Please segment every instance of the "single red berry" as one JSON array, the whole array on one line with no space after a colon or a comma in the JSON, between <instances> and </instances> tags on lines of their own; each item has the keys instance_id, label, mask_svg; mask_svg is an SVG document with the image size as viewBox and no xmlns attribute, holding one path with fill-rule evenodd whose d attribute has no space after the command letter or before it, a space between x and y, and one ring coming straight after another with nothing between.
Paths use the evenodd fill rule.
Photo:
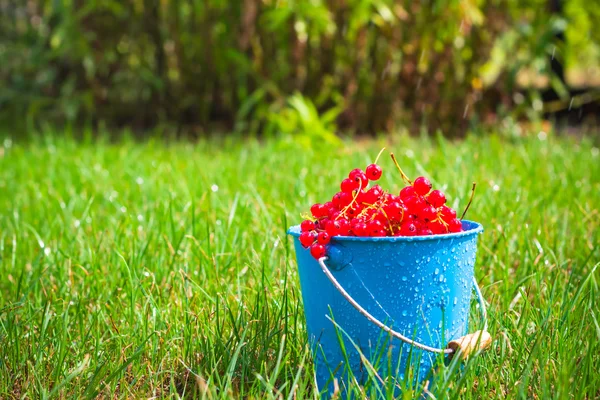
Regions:
<instances>
[{"instance_id":1,"label":"single red berry","mask_svg":"<svg viewBox=\"0 0 600 400\"><path fill-rule=\"evenodd\" d=\"M427 200L433 207L438 208L445 204L446 200L444 193L438 190L434 190L429 193Z\"/></svg>"},{"instance_id":2,"label":"single red berry","mask_svg":"<svg viewBox=\"0 0 600 400\"><path fill-rule=\"evenodd\" d=\"M370 164L366 169L366 176L369 180L374 181L378 180L381 176L382 175L382 171L381 167L376 164Z\"/></svg>"},{"instance_id":3,"label":"single red berry","mask_svg":"<svg viewBox=\"0 0 600 400\"><path fill-rule=\"evenodd\" d=\"M329 243L330 241L330 235L326 232L320 232L317 237L317 242L320 244L325 245Z\"/></svg>"},{"instance_id":4,"label":"single red berry","mask_svg":"<svg viewBox=\"0 0 600 400\"><path fill-rule=\"evenodd\" d=\"M354 204L346 210L346 215L350 218L352 218L358 215L362 211L362 207L356 203Z\"/></svg>"},{"instance_id":5,"label":"single red berry","mask_svg":"<svg viewBox=\"0 0 600 400\"><path fill-rule=\"evenodd\" d=\"M316 234L314 232L310 231L305 231L307 232L302 232L299 238L300 242L301 243L303 247L307 248L313 244L316 238Z\"/></svg>"},{"instance_id":6,"label":"single red berry","mask_svg":"<svg viewBox=\"0 0 600 400\"><path fill-rule=\"evenodd\" d=\"M426 205L426 206L420 209L417 215L422 220L426 222L434 221L437 217L437 212L435 208L429 205Z\"/></svg>"},{"instance_id":7,"label":"single red berry","mask_svg":"<svg viewBox=\"0 0 600 400\"><path fill-rule=\"evenodd\" d=\"M356 203L360 204L365 203L365 196L367 192L363 190L357 191L359 190L354 190L352 193L352 197L355 198Z\"/></svg>"},{"instance_id":8,"label":"single red berry","mask_svg":"<svg viewBox=\"0 0 600 400\"><path fill-rule=\"evenodd\" d=\"M304 220L301 224L301 231L304 232L311 231L315 229L315 225L313 221L308 220Z\"/></svg>"},{"instance_id":9,"label":"single red berry","mask_svg":"<svg viewBox=\"0 0 600 400\"><path fill-rule=\"evenodd\" d=\"M328 223L330 221L329 218L322 218L316 221L315 222L315 229L320 230L325 230Z\"/></svg>"},{"instance_id":10,"label":"single red berry","mask_svg":"<svg viewBox=\"0 0 600 400\"><path fill-rule=\"evenodd\" d=\"M377 184L373 186L368 190L371 190L377 194L378 198L382 196L384 192L381 186Z\"/></svg>"},{"instance_id":11,"label":"single red berry","mask_svg":"<svg viewBox=\"0 0 600 400\"><path fill-rule=\"evenodd\" d=\"M418 231L418 235L422 236L433 235L433 233L431 229L427 228L423 228Z\"/></svg>"},{"instance_id":12,"label":"single red berry","mask_svg":"<svg viewBox=\"0 0 600 400\"><path fill-rule=\"evenodd\" d=\"M429 222L428 226L434 234L443 234L448 233L448 229L445 224L440 220L442 219L436 219L436 220Z\"/></svg>"},{"instance_id":13,"label":"single red berry","mask_svg":"<svg viewBox=\"0 0 600 400\"><path fill-rule=\"evenodd\" d=\"M386 205L383 209L389 219L396 222L400 222L402 219L404 211L403 207L399 202L395 201L393 201Z\"/></svg>"},{"instance_id":14,"label":"single red berry","mask_svg":"<svg viewBox=\"0 0 600 400\"><path fill-rule=\"evenodd\" d=\"M351 193L354 189L358 188L358 186L355 181L349 178L345 178L341 183L340 187L342 191L343 192L347 193Z\"/></svg>"},{"instance_id":15,"label":"single red berry","mask_svg":"<svg viewBox=\"0 0 600 400\"><path fill-rule=\"evenodd\" d=\"M414 220L410 222L416 227L417 232L422 229L424 228L424 223L420 220Z\"/></svg>"},{"instance_id":16,"label":"single red berry","mask_svg":"<svg viewBox=\"0 0 600 400\"><path fill-rule=\"evenodd\" d=\"M340 236L348 236L350 232L350 223L345 219L338 219L340 220L336 221L339 225L338 234Z\"/></svg>"},{"instance_id":17,"label":"single red berry","mask_svg":"<svg viewBox=\"0 0 600 400\"><path fill-rule=\"evenodd\" d=\"M375 185L369 189L365 194L363 198L363 202L367 204L373 204L377 202L382 196L383 195L383 191L379 185Z\"/></svg>"},{"instance_id":18,"label":"single red berry","mask_svg":"<svg viewBox=\"0 0 600 400\"><path fill-rule=\"evenodd\" d=\"M415 236L417 232L417 229L414 223L408 222L401 224L400 232L400 236Z\"/></svg>"},{"instance_id":19,"label":"single red berry","mask_svg":"<svg viewBox=\"0 0 600 400\"><path fill-rule=\"evenodd\" d=\"M406 186L401 190L399 195L402 200L404 200L408 198L416 195L416 193L413 187L414 186Z\"/></svg>"},{"instance_id":20,"label":"single red berry","mask_svg":"<svg viewBox=\"0 0 600 400\"><path fill-rule=\"evenodd\" d=\"M367 224L364 222L359 222L361 221L354 223L353 221L351 231L354 235L355 236L359 236L361 237L368 236Z\"/></svg>"},{"instance_id":21,"label":"single red berry","mask_svg":"<svg viewBox=\"0 0 600 400\"><path fill-rule=\"evenodd\" d=\"M333 205L339 209L341 209L342 205L341 204L341 196L343 192L338 192L333 196L331 201Z\"/></svg>"},{"instance_id":22,"label":"single red berry","mask_svg":"<svg viewBox=\"0 0 600 400\"><path fill-rule=\"evenodd\" d=\"M336 236L339 234L340 225L340 221L342 220L330 220L326 226L326 230L327 234L331 237Z\"/></svg>"},{"instance_id":23,"label":"single red berry","mask_svg":"<svg viewBox=\"0 0 600 400\"><path fill-rule=\"evenodd\" d=\"M418 215L419 212L426 204L423 199L419 196L412 196L405 199L404 203L408 209L410 214L413 214Z\"/></svg>"},{"instance_id":24,"label":"single red berry","mask_svg":"<svg viewBox=\"0 0 600 400\"><path fill-rule=\"evenodd\" d=\"M312 215L316 218L320 218L328 215L328 209L322 204L318 203L311 206L311 211Z\"/></svg>"},{"instance_id":25,"label":"single red berry","mask_svg":"<svg viewBox=\"0 0 600 400\"><path fill-rule=\"evenodd\" d=\"M367 225L368 232L370 236L378 236L378 233L384 229L384 224L379 220L375 219L375 220L370 221Z\"/></svg>"},{"instance_id":26,"label":"single red berry","mask_svg":"<svg viewBox=\"0 0 600 400\"><path fill-rule=\"evenodd\" d=\"M453 219L449 224L448 228L450 232L454 233L463 231L462 230L462 225L461 221L457 219Z\"/></svg>"},{"instance_id":27,"label":"single red berry","mask_svg":"<svg viewBox=\"0 0 600 400\"><path fill-rule=\"evenodd\" d=\"M373 191L369 190L362 195L360 200L362 205L363 204L371 205L377 202L377 196Z\"/></svg>"},{"instance_id":28,"label":"single red berry","mask_svg":"<svg viewBox=\"0 0 600 400\"><path fill-rule=\"evenodd\" d=\"M383 229L383 224L381 221L374 219L373 221L369 221L367 224L367 228L369 231L369 233Z\"/></svg>"},{"instance_id":29,"label":"single red berry","mask_svg":"<svg viewBox=\"0 0 600 400\"><path fill-rule=\"evenodd\" d=\"M413 183L413 186L416 193L423 196L427 194L428 194L431 189L432 185L430 181L427 178L423 177L417 177Z\"/></svg>"},{"instance_id":30,"label":"single red berry","mask_svg":"<svg viewBox=\"0 0 600 400\"><path fill-rule=\"evenodd\" d=\"M359 186L362 190L363 189L368 185L368 181L367 177L363 171L359 169L354 169L356 170L351 171L349 175L349 179L353 180L355 182L357 189Z\"/></svg>"},{"instance_id":31,"label":"single red berry","mask_svg":"<svg viewBox=\"0 0 600 400\"><path fill-rule=\"evenodd\" d=\"M453 209L449 207L444 205L440 209L443 220L448 223L452 221L452 220L456 218L456 211Z\"/></svg>"},{"instance_id":32,"label":"single red berry","mask_svg":"<svg viewBox=\"0 0 600 400\"><path fill-rule=\"evenodd\" d=\"M318 260L319 259L325 256L326 252L325 246L321 244L317 243L316 243L310 246L310 252L313 257Z\"/></svg>"},{"instance_id":33,"label":"single red berry","mask_svg":"<svg viewBox=\"0 0 600 400\"><path fill-rule=\"evenodd\" d=\"M339 208L341 209L347 206L351 203L353 199L352 195L348 192L341 192L340 197L340 204Z\"/></svg>"},{"instance_id":34,"label":"single red berry","mask_svg":"<svg viewBox=\"0 0 600 400\"><path fill-rule=\"evenodd\" d=\"M330 220L336 220L341 214L342 213L338 210L334 208L330 208L329 210L328 217Z\"/></svg>"},{"instance_id":35,"label":"single red berry","mask_svg":"<svg viewBox=\"0 0 600 400\"><path fill-rule=\"evenodd\" d=\"M350 179L354 180L354 177L359 174L364 174L364 172L363 170L359 168L356 168L351 171L350 172L348 176Z\"/></svg>"}]
</instances>

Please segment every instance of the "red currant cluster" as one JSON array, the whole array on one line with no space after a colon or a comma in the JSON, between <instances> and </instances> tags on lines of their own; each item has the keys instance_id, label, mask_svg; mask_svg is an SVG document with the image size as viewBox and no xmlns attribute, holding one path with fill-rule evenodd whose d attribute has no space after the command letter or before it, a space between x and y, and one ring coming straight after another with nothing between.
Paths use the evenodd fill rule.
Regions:
<instances>
[{"instance_id":1,"label":"red currant cluster","mask_svg":"<svg viewBox=\"0 0 600 400\"><path fill-rule=\"evenodd\" d=\"M380 237L387 236L416 236L442 234L462 231L462 225L455 210L445 205L446 199L444 193L438 190L432 190L432 185L426 177L419 177L411 182L396 163L407 185L397 195L384 191L377 183L369 188L369 182L377 181L382 175L382 168L376 164L369 165L366 170L354 169L341 183L339 192L335 194L331 200L323 204L314 204L310 210L312 215L301 223L301 234L299 239L304 248L310 248L311 255L317 259L326 255L326 246L332 237L338 236Z\"/></svg>"}]
</instances>

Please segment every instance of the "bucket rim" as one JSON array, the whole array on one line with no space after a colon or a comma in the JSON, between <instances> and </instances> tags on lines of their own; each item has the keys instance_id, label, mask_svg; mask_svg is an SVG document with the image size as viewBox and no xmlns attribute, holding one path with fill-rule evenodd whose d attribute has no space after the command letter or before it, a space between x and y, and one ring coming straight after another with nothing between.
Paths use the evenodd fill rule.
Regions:
<instances>
[{"instance_id":1,"label":"bucket rim","mask_svg":"<svg viewBox=\"0 0 600 400\"><path fill-rule=\"evenodd\" d=\"M464 230L461 232L434 235L420 236L396 236L374 237L341 236L333 236L331 241L342 242L406 242L429 241L437 241L443 239L451 239L475 235L477 235L483 232L483 225L477 222L468 220L461 220ZM299 237L301 232L300 225L294 225L287 230L287 234L294 237Z\"/></svg>"}]
</instances>

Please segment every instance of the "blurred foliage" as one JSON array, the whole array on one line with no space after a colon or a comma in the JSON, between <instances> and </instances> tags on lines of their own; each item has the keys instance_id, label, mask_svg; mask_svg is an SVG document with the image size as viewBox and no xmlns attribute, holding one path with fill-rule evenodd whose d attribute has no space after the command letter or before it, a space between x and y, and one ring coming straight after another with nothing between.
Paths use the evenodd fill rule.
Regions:
<instances>
[{"instance_id":1,"label":"blurred foliage","mask_svg":"<svg viewBox=\"0 0 600 400\"><path fill-rule=\"evenodd\" d=\"M598 29L599 4L583 0L568 1L564 17L549 14L547 0L427 0L159 0L0 0L0 117L32 121L105 122L111 125L144 128L166 123L203 129L214 126L248 132L294 132L304 129L316 130L316 136L329 141L336 128L362 133L393 129L398 124L415 128L426 122L431 131L439 129L449 134L461 133L473 117L492 120L499 107L511 108L517 73L525 66L540 74L549 74L549 56L556 51L555 32L567 29L567 41L560 49L574 63L585 48L586 62L598 62L600 55ZM572 43L577 52L568 52Z\"/></svg>"}]
</instances>

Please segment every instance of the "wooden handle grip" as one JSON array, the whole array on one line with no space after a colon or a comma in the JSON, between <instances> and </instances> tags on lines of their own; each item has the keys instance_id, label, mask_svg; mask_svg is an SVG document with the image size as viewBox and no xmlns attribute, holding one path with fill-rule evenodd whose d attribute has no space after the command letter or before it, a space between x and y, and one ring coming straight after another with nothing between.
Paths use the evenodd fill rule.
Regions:
<instances>
[{"instance_id":1,"label":"wooden handle grip","mask_svg":"<svg viewBox=\"0 0 600 400\"><path fill-rule=\"evenodd\" d=\"M451 349L454 351L453 355L459 354L460 358L465 359L471 354L487 349L491 345L492 339L491 335L486 331L480 330L451 341L447 344L447 348Z\"/></svg>"}]
</instances>

